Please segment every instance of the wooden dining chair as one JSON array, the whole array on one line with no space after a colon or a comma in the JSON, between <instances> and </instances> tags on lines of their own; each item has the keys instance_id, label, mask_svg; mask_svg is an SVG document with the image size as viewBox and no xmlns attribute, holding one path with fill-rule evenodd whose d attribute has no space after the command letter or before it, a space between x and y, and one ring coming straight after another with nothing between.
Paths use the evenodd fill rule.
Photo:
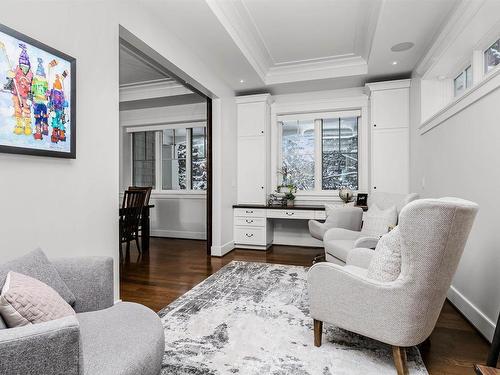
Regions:
<instances>
[{"instance_id":1,"label":"wooden dining chair","mask_svg":"<svg viewBox=\"0 0 500 375\"><path fill-rule=\"evenodd\" d=\"M141 253L141 249L138 241L139 235L139 227L142 213L147 193L143 190L128 190L124 192L122 204L122 213L120 216L119 226L120 238L120 256L121 254L122 243L126 243L127 245L126 249L128 254L130 248L130 241L135 240L139 253Z\"/></svg>"},{"instance_id":2,"label":"wooden dining chair","mask_svg":"<svg viewBox=\"0 0 500 375\"><path fill-rule=\"evenodd\" d=\"M130 191L143 191L147 194L146 195L144 203L144 207L148 207L151 195L152 187L131 186L128 189ZM143 231L142 224L142 220L140 220L138 228L138 235L142 235L142 229Z\"/></svg>"}]
</instances>

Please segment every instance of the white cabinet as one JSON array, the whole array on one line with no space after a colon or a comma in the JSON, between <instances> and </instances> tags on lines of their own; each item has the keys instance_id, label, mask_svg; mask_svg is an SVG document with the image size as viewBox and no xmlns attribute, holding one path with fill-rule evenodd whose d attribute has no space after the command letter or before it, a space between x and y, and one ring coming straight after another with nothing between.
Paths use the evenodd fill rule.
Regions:
<instances>
[{"instance_id":1,"label":"white cabinet","mask_svg":"<svg viewBox=\"0 0 500 375\"><path fill-rule=\"evenodd\" d=\"M409 125L410 121L409 106L409 95L410 79L372 83L366 85L370 91L371 167L371 190L398 193L409 193Z\"/></svg>"},{"instance_id":2,"label":"white cabinet","mask_svg":"<svg viewBox=\"0 0 500 375\"><path fill-rule=\"evenodd\" d=\"M266 204L270 181L270 173L269 169L270 161L270 94L262 94L237 97L237 113L238 117L237 128L237 198L238 204Z\"/></svg>"}]
</instances>

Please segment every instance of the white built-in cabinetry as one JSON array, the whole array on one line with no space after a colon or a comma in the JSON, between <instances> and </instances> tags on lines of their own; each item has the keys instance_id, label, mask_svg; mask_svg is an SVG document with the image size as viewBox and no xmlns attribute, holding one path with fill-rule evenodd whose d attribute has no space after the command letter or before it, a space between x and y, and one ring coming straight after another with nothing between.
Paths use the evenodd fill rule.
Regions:
<instances>
[{"instance_id":1,"label":"white built-in cabinetry","mask_svg":"<svg viewBox=\"0 0 500 375\"><path fill-rule=\"evenodd\" d=\"M366 85L370 94L371 161L370 171L371 191L379 191L399 193L409 193L409 125L410 121L409 104L409 95L410 79L393 81L372 83Z\"/></svg>"},{"instance_id":2,"label":"white built-in cabinetry","mask_svg":"<svg viewBox=\"0 0 500 375\"><path fill-rule=\"evenodd\" d=\"M237 159L237 198L238 204L266 204L268 194L270 187L270 110L271 96L267 94L237 97Z\"/></svg>"}]
</instances>

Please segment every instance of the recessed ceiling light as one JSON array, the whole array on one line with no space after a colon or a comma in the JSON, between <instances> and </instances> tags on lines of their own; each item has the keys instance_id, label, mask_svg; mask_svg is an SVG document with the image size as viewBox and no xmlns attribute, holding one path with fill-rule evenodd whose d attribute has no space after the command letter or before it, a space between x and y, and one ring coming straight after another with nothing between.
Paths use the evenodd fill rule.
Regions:
<instances>
[{"instance_id":1,"label":"recessed ceiling light","mask_svg":"<svg viewBox=\"0 0 500 375\"><path fill-rule=\"evenodd\" d=\"M245 80L241 79L240 80L239 82L241 83L245 83Z\"/></svg>"},{"instance_id":2,"label":"recessed ceiling light","mask_svg":"<svg viewBox=\"0 0 500 375\"><path fill-rule=\"evenodd\" d=\"M393 45L391 48L391 51L395 52L399 52L406 51L410 49L414 46L414 43L410 42L404 42Z\"/></svg>"},{"instance_id":3,"label":"recessed ceiling light","mask_svg":"<svg viewBox=\"0 0 500 375\"><path fill-rule=\"evenodd\" d=\"M397 65L398 63L398 61L394 61L393 60L392 65Z\"/></svg>"}]
</instances>

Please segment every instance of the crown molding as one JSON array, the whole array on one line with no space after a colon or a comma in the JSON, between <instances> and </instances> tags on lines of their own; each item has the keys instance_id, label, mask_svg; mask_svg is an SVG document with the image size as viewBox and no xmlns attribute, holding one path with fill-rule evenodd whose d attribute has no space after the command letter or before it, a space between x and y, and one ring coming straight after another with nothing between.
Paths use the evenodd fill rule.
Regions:
<instances>
[{"instance_id":1,"label":"crown molding","mask_svg":"<svg viewBox=\"0 0 500 375\"><path fill-rule=\"evenodd\" d=\"M159 80L147 81L121 85L119 90L120 102L124 102L131 101L148 99L165 97L183 95L193 94L193 92L173 79L161 79Z\"/></svg>"},{"instance_id":2,"label":"crown molding","mask_svg":"<svg viewBox=\"0 0 500 375\"><path fill-rule=\"evenodd\" d=\"M282 66L271 67L267 73L264 81L266 85L312 80L351 76L367 74L368 69L367 62L359 56L332 59L327 61L299 63Z\"/></svg>"},{"instance_id":3,"label":"crown molding","mask_svg":"<svg viewBox=\"0 0 500 375\"><path fill-rule=\"evenodd\" d=\"M363 5L363 9L367 7L369 8L365 15L362 30L355 37L353 53L344 55L328 56L312 59L281 62L275 62L255 22L243 1L206 0L209 7L263 82L267 85L321 79L368 74L367 58L371 50L374 32L376 28L380 13L382 0L375 0Z\"/></svg>"},{"instance_id":4,"label":"crown molding","mask_svg":"<svg viewBox=\"0 0 500 375\"><path fill-rule=\"evenodd\" d=\"M472 1L462 0L455 8L444 26L433 43L416 68L416 73L425 78L427 72L431 70L459 37L463 30L470 22L482 6L485 4L486 0L480 0Z\"/></svg>"}]
</instances>

